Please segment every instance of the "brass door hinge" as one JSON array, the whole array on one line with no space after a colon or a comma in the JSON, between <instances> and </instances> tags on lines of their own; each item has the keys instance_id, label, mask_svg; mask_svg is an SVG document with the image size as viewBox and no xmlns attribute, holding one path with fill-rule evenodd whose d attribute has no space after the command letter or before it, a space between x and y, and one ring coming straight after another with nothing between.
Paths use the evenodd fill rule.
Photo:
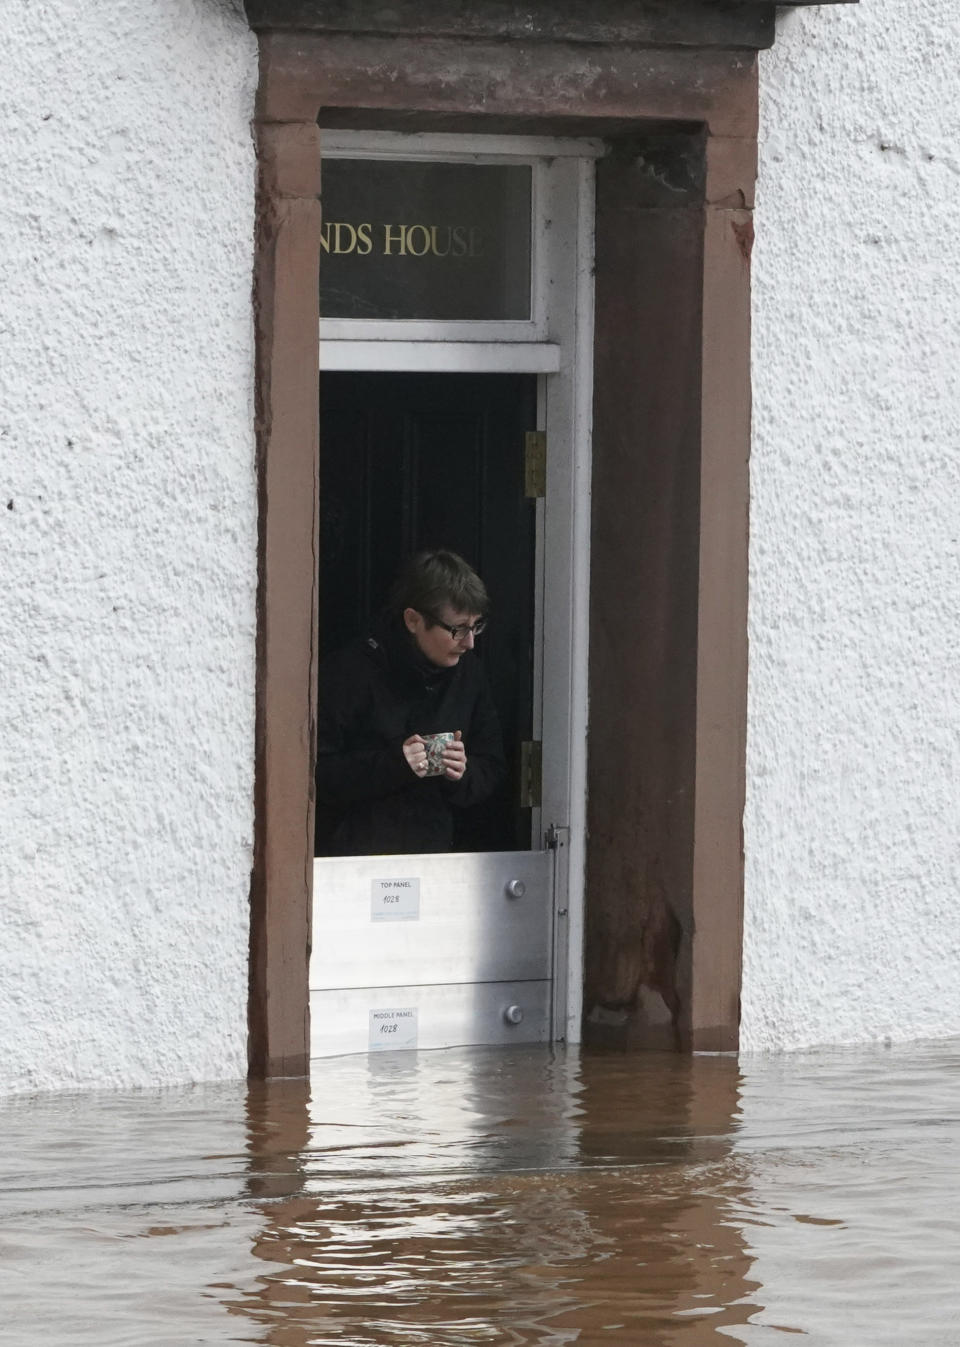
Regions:
<instances>
[{"instance_id":1,"label":"brass door hinge","mask_svg":"<svg viewBox=\"0 0 960 1347\"><path fill-rule=\"evenodd\" d=\"M525 431L524 474L524 490L526 498L536 499L545 497L547 441L546 432L541 430Z\"/></svg>"},{"instance_id":2,"label":"brass door hinge","mask_svg":"<svg viewBox=\"0 0 960 1347\"><path fill-rule=\"evenodd\" d=\"M521 743L520 766L520 808L540 807L542 800L542 745L540 741L525 741Z\"/></svg>"}]
</instances>

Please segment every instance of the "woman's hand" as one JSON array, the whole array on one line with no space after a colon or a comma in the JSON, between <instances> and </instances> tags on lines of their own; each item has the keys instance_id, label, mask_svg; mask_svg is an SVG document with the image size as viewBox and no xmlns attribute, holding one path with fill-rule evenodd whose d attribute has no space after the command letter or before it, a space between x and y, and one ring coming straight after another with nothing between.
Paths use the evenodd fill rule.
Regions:
<instances>
[{"instance_id":1,"label":"woman's hand","mask_svg":"<svg viewBox=\"0 0 960 1347\"><path fill-rule=\"evenodd\" d=\"M419 777L423 777L427 769L427 759L426 750L423 738L418 734L414 734L404 741L402 749L405 758L411 770Z\"/></svg>"},{"instance_id":2,"label":"woman's hand","mask_svg":"<svg viewBox=\"0 0 960 1347\"><path fill-rule=\"evenodd\" d=\"M465 747L462 741L461 731L455 731L454 740L445 746L442 757L445 777L453 781L459 781L465 773L467 762Z\"/></svg>"}]
</instances>

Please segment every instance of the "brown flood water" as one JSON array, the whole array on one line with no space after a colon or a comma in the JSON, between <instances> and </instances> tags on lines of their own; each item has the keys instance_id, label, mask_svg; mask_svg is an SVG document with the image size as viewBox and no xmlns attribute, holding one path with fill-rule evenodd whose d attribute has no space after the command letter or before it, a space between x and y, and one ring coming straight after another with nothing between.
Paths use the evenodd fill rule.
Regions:
<instances>
[{"instance_id":1,"label":"brown flood water","mask_svg":"<svg viewBox=\"0 0 960 1347\"><path fill-rule=\"evenodd\" d=\"M458 1347L477 1344L636 1344L640 1347L766 1347L802 1334L813 1347L949 1347L960 1342L960 1043L830 1052L751 1060L579 1054L541 1049L469 1050L337 1059L317 1064L311 1090L294 1081L251 1090L227 1084L168 1091L39 1097L0 1104L0 1343L5 1347L177 1347L181 1344L269 1343L281 1347Z\"/></svg>"}]
</instances>

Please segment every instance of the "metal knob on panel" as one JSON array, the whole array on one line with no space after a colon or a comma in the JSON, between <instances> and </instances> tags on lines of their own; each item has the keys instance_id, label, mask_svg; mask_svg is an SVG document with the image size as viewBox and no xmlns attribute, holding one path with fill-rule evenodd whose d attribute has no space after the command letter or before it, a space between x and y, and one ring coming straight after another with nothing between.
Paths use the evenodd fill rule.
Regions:
<instances>
[{"instance_id":1,"label":"metal knob on panel","mask_svg":"<svg viewBox=\"0 0 960 1347\"><path fill-rule=\"evenodd\" d=\"M523 1021L524 1015L522 1008L518 1005L510 1005L503 1011L503 1016L506 1023L512 1025L518 1025Z\"/></svg>"},{"instance_id":2,"label":"metal knob on panel","mask_svg":"<svg viewBox=\"0 0 960 1347\"><path fill-rule=\"evenodd\" d=\"M515 878L508 881L505 887L505 891L508 897L515 899L519 899L523 897L526 891L526 886L524 880Z\"/></svg>"}]
</instances>

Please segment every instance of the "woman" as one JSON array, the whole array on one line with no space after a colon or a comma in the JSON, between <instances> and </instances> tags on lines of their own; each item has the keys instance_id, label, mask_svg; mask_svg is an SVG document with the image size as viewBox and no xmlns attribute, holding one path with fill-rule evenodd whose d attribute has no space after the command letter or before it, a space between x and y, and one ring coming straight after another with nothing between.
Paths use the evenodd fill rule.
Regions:
<instances>
[{"instance_id":1,"label":"woman","mask_svg":"<svg viewBox=\"0 0 960 1347\"><path fill-rule=\"evenodd\" d=\"M318 855L354 855L450 851L454 844L454 813L488 798L502 779L504 767L500 728L473 644L485 625L489 601L483 582L460 556L446 550L431 550L414 556L395 583L386 612L369 635L331 656L321 667L317 749ZM446 731L455 737L444 746L439 775L430 774L424 736Z\"/></svg>"}]
</instances>

